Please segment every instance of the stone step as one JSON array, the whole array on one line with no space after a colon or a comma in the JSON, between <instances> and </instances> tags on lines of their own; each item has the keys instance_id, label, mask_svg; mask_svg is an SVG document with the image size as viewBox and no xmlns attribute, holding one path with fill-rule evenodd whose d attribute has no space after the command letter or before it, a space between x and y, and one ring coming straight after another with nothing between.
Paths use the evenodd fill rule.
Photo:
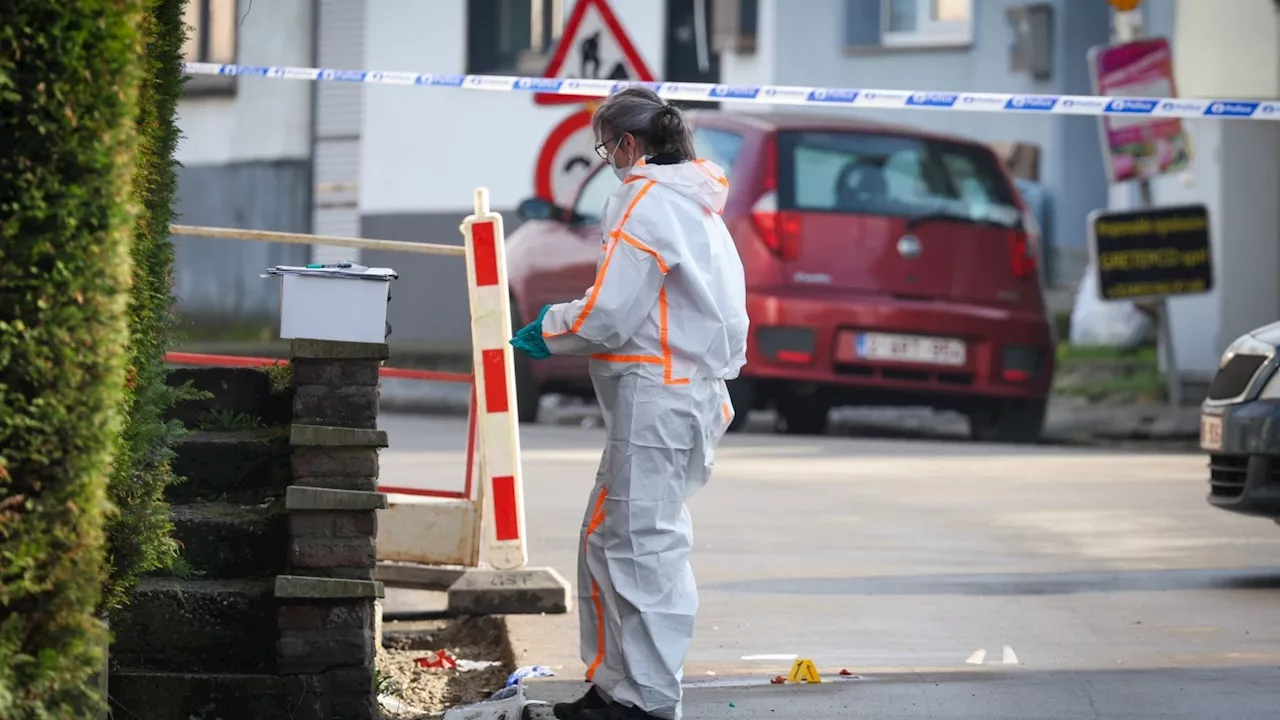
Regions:
<instances>
[{"instance_id":1,"label":"stone step","mask_svg":"<svg viewBox=\"0 0 1280 720\"><path fill-rule=\"evenodd\" d=\"M266 371L254 368L178 368L171 371L167 383L176 387L190 382L195 389L211 393L214 397L208 399L180 402L166 414L166 418L179 420L189 429L205 429L201 426L211 423L218 425L232 419L255 422L263 426L287 424L291 413L291 394L278 388L273 390L270 376Z\"/></svg>"},{"instance_id":2,"label":"stone step","mask_svg":"<svg viewBox=\"0 0 1280 720\"><path fill-rule=\"evenodd\" d=\"M110 627L115 639L110 650L112 667L121 670L155 670L175 672L270 672L274 667L277 636L275 604L271 580L202 580L186 581L173 578L145 578L134 591L127 607L111 612Z\"/></svg>"},{"instance_id":3,"label":"stone step","mask_svg":"<svg viewBox=\"0 0 1280 720\"><path fill-rule=\"evenodd\" d=\"M112 717L133 720L185 720L208 718L278 720L298 718L297 709L309 699L307 681L314 682L313 678L295 678L258 674L226 674L178 673L128 670L111 672L108 684Z\"/></svg>"},{"instance_id":4,"label":"stone step","mask_svg":"<svg viewBox=\"0 0 1280 720\"><path fill-rule=\"evenodd\" d=\"M181 544L181 555L187 568L195 571L203 578L245 578L273 576L284 572L289 550L286 517L279 502L260 505L243 505L227 503L202 503L191 505L173 505L170 510L174 526L173 536Z\"/></svg>"},{"instance_id":5,"label":"stone step","mask_svg":"<svg viewBox=\"0 0 1280 720\"><path fill-rule=\"evenodd\" d=\"M361 720L378 717L374 673L371 668L340 668L317 675L224 674L125 670L112 670L108 683L111 711L117 720Z\"/></svg>"},{"instance_id":6,"label":"stone step","mask_svg":"<svg viewBox=\"0 0 1280 720\"><path fill-rule=\"evenodd\" d=\"M288 434L279 429L232 432L197 431L182 437L175 445L174 474L186 480L169 486L166 495L170 502L179 503L202 501L262 502L268 499L282 496L285 488L290 484L290 448Z\"/></svg>"}]
</instances>

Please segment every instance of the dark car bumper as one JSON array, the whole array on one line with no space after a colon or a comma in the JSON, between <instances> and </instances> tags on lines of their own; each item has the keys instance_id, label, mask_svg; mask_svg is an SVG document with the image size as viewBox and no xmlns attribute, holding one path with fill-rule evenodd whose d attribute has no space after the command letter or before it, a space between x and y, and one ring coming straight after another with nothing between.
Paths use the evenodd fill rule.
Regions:
<instances>
[{"instance_id":1,"label":"dark car bumper","mask_svg":"<svg viewBox=\"0 0 1280 720\"><path fill-rule=\"evenodd\" d=\"M1222 448L1210 453L1210 490L1207 500L1215 507L1240 513L1280 519L1280 400L1257 400L1222 408Z\"/></svg>"}]
</instances>

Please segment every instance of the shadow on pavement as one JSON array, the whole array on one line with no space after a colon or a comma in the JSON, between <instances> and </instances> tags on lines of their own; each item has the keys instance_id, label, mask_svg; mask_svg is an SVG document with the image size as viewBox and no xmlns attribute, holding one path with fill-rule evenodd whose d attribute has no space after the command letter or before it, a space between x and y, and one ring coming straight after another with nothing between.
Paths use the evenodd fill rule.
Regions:
<instances>
[{"instance_id":1,"label":"shadow on pavement","mask_svg":"<svg viewBox=\"0 0 1280 720\"><path fill-rule=\"evenodd\" d=\"M904 596L917 595L1026 596L1063 595L1090 593L1159 592L1175 590L1273 590L1280 589L1280 566L1237 570L1162 570L1039 574L1028 573L831 578L784 578L740 581L699 586L701 591L710 592L801 595L831 595Z\"/></svg>"}]
</instances>

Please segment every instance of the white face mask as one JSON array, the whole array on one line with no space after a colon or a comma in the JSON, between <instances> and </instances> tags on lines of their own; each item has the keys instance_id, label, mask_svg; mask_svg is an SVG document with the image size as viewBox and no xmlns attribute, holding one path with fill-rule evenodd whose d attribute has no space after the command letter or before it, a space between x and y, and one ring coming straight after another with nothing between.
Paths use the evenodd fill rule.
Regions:
<instances>
[{"instance_id":1,"label":"white face mask","mask_svg":"<svg viewBox=\"0 0 1280 720\"><path fill-rule=\"evenodd\" d=\"M633 161L624 167L620 167L614 163L614 155L621 146L623 138L620 137L615 146L613 153L610 154L610 166L619 181L623 181L629 172L634 161Z\"/></svg>"}]
</instances>

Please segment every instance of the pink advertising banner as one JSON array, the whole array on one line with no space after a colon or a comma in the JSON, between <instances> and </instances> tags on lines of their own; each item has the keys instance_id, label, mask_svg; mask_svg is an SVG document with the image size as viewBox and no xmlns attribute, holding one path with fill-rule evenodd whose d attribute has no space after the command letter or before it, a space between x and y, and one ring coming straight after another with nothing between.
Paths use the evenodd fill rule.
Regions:
<instances>
[{"instance_id":1,"label":"pink advertising banner","mask_svg":"<svg viewBox=\"0 0 1280 720\"><path fill-rule=\"evenodd\" d=\"M1111 115L1100 117L1103 147L1112 182L1148 179L1164 174L1183 171L1190 166L1190 146L1180 119L1151 116L1148 108L1146 112L1137 111L1130 115ZM1117 45L1093 48L1088 55L1096 95L1157 99L1176 97L1171 48L1165 38L1151 38Z\"/></svg>"}]
</instances>

